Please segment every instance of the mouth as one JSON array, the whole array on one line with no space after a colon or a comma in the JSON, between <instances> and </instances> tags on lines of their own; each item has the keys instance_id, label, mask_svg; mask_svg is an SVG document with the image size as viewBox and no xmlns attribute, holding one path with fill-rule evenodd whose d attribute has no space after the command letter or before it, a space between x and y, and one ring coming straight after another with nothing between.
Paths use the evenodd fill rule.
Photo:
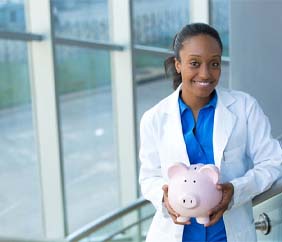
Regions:
<instances>
[{"instance_id":1,"label":"mouth","mask_svg":"<svg viewBox=\"0 0 282 242\"><path fill-rule=\"evenodd\" d=\"M203 87L207 87L213 84L213 81L197 81L193 80L192 83L198 86Z\"/></svg>"}]
</instances>

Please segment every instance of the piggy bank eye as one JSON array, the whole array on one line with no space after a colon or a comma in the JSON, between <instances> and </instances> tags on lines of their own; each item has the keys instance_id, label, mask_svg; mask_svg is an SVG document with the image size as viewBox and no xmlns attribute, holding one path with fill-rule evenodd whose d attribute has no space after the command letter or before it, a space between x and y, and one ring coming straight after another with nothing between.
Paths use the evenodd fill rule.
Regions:
<instances>
[{"instance_id":1,"label":"piggy bank eye","mask_svg":"<svg viewBox=\"0 0 282 242\"><path fill-rule=\"evenodd\" d=\"M186 178L184 181L185 182L187 182Z\"/></svg>"},{"instance_id":2,"label":"piggy bank eye","mask_svg":"<svg viewBox=\"0 0 282 242\"><path fill-rule=\"evenodd\" d=\"M196 180L193 180L193 183L196 183Z\"/></svg>"},{"instance_id":3,"label":"piggy bank eye","mask_svg":"<svg viewBox=\"0 0 282 242\"><path fill-rule=\"evenodd\" d=\"M198 169L196 168L198 167L194 167L194 170Z\"/></svg>"}]
</instances>

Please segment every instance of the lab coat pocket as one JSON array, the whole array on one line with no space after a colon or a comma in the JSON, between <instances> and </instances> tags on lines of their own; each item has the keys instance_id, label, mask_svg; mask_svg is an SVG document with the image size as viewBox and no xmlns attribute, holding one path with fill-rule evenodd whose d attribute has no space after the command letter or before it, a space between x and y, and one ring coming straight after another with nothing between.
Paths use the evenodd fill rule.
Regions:
<instances>
[{"instance_id":1,"label":"lab coat pocket","mask_svg":"<svg viewBox=\"0 0 282 242\"><path fill-rule=\"evenodd\" d=\"M246 171L246 166L244 157L245 157L245 145L241 145L231 149L225 150L223 154L223 158L221 164L221 179L220 177L221 182L226 182L238 177L243 176Z\"/></svg>"},{"instance_id":2,"label":"lab coat pocket","mask_svg":"<svg viewBox=\"0 0 282 242\"><path fill-rule=\"evenodd\" d=\"M231 149L225 149L223 153L223 162L229 163L234 162L238 162L242 160L245 154L245 146L243 145L239 145L241 146L237 146Z\"/></svg>"}]
</instances>

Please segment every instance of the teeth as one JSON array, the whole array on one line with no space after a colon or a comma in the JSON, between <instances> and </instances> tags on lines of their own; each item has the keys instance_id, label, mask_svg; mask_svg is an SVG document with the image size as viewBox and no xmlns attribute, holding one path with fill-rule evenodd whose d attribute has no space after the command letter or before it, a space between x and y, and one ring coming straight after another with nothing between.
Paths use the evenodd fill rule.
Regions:
<instances>
[{"instance_id":1,"label":"teeth","mask_svg":"<svg viewBox=\"0 0 282 242\"><path fill-rule=\"evenodd\" d=\"M209 82L199 81L195 81L195 83L197 83L199 85L203 86L207 86L211 83Z\"/></svg>"}]
</instances>

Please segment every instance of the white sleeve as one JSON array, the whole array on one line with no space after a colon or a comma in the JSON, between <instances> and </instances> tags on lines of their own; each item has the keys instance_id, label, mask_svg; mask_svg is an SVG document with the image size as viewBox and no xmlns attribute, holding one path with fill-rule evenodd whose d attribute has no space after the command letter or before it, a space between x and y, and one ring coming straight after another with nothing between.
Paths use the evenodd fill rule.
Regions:
<instances>
[{"instance_id":1,"label":"white sleeve","mask_svg":"<svg viewBox=\"0 0 282 242\"><path fill-rule=\"evenodd\" d=\"M237 207L248 201L252 200L257 195L269 189L276 180L282 176L282 150L278 141L272 138L271 133L271 129L269 121L255 99L248 111L247 109L248 114L247 123L247 145L246 150L248 158L253 161L253 168L247 171L245 175L241 177L233 179L231 182L234 187L234 194L232 207Z\"/></svg>"},{"instance_id":2,"label":"white sleeve","mask_svg":"<svg viewBox=\"0 0 282 242\"><path fill-rule=\"evenodd\" d=\"M160 210L166 217L167 212L163 205L163 192L162 187L165 183L161 171L161 164L157 147L156 140L156 131L153 127L153 123L152 116L150 116L151 113L146 112L143 116L141 120L140 127L140 147L139 156L141 163L140 167L139 182L141 186L141 190L143 195L145 199L149 200L154 206L156 210Z\"/></svg>"}]
</instances>

